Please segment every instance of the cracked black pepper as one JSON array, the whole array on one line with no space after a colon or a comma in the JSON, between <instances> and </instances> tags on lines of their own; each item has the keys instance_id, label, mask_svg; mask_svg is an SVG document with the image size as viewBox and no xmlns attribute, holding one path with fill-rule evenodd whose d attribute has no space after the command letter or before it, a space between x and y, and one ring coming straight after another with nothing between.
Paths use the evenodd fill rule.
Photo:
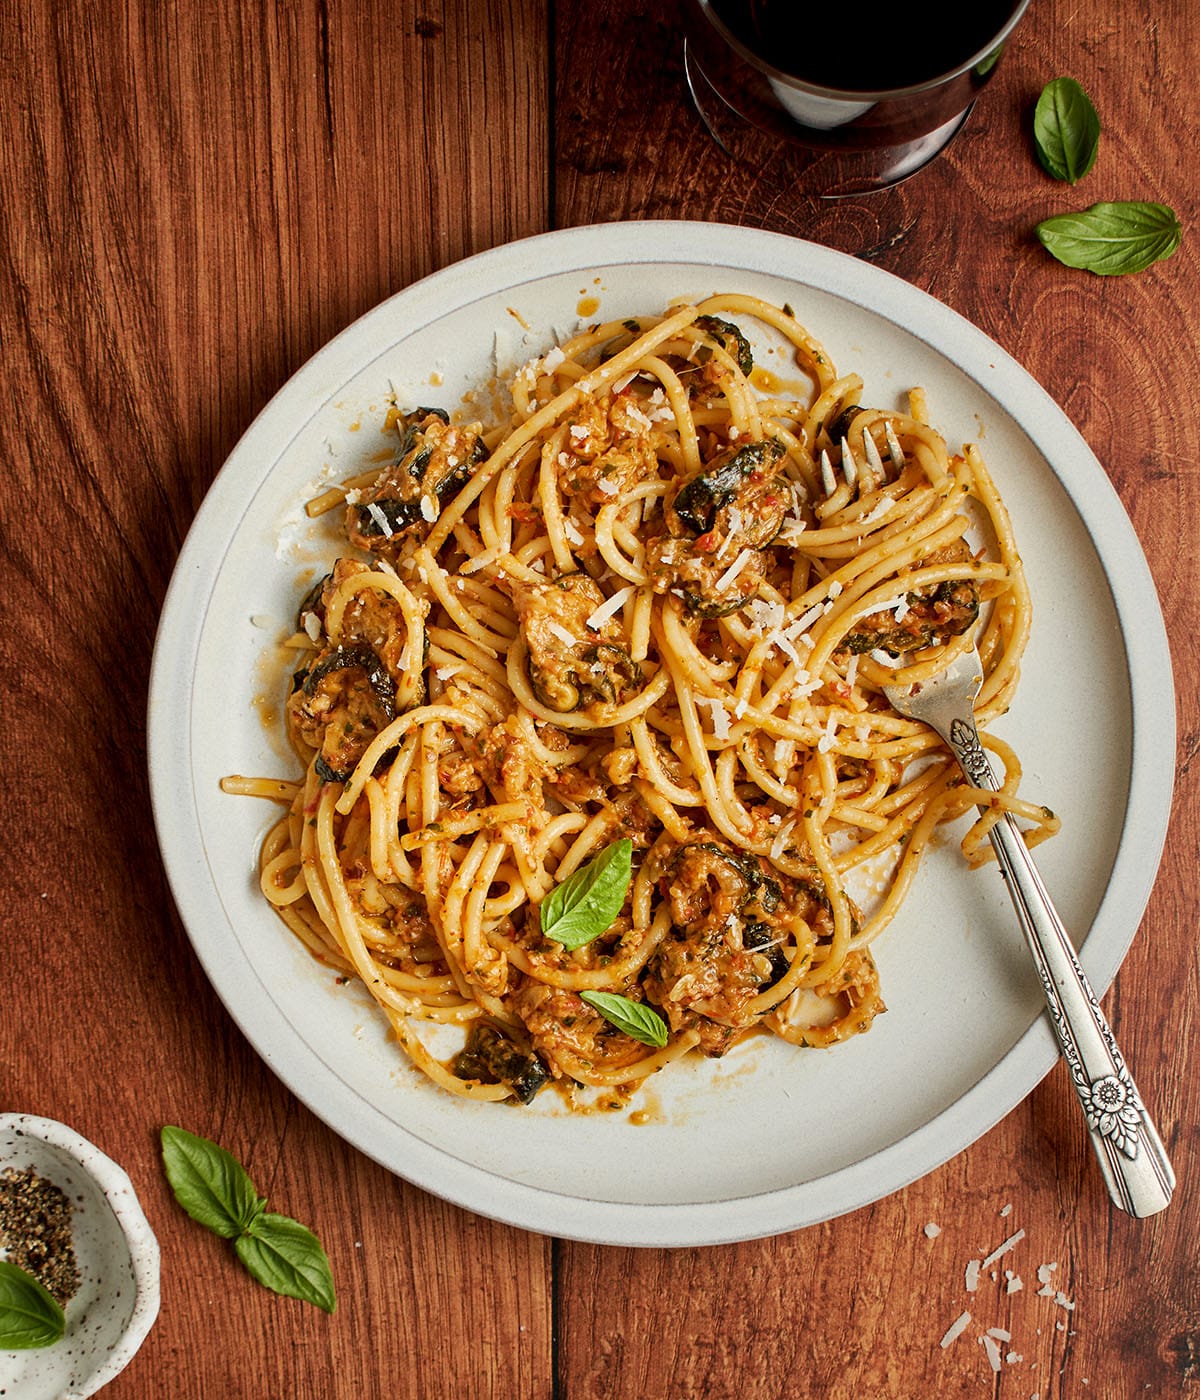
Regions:
<instances>
[{"instance_id":1,"label":"cracked black pepper","mask_svg":"<svg viewBox=\"0 0 1200 1400\"><path fill-rule=\"evenodd\" d=\"M79 1288L80 1276L74 1250L71 1227L72 1204L62 1190L30 1167L23 1170L9 1168L0 1174L0 1241L9 1261L36 1277L62 1307Z\"/></svg>"}]
</instances>

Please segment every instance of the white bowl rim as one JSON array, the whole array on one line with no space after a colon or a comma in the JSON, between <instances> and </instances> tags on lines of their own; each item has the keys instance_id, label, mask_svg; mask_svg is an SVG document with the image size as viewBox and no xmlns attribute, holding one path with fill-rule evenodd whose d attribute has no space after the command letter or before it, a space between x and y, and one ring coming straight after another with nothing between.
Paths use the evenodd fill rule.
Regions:
<instances>
[{"instance_id":1,"label":"white bowl rim","mask_svg":"<svg viewBox=\"0 0 1200 1400\"><path fill-rule=\"evenodd\" d=\"M114 1379L132 1360L157 1317L160 1306L160 1252L157 1239L145 1215L127 1172L93 1143L60 1121L19 1112L0 1113L0 1130L43 1142L69 1155L96 1184L117 1221L127 1245L134 1274L136 1293L132 1312L118 1342L103 1361L75 1388L65 1393L63 1400L83 1400Z\"/></svg>"}]
</instances>

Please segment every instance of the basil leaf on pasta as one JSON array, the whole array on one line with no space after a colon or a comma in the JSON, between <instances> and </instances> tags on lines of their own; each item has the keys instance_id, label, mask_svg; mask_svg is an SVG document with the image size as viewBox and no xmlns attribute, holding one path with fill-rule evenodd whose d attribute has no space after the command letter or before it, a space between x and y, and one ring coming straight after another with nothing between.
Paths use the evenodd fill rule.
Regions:
<instances>
[{"instance_id":1,"label":"basil leaf on pasta","mask_svg":"<svg viewBox=\"0 0 1200 1400\"><path fill-rule=\"evenodd\" d=\"M628 1035L642 1043L657 1048L666 1047L669 1029L660 1014L644 1003L636 1002L620 994L595 991L585 991L580 994L582 1000L596 1010L607 1020Z\"/></svg>"},{"instance_id":2,"label":"basil leaf on pasta","mask_svg":"<svg viewBox=\"0 0 1200 1400\"><path fill-rule=\"evenodd\" d=\"M632 843L627 837L613 843L551 891L538 909L542 934L571 950L585 945L609 929L621 911L632 877Z\"/></svg>"},{"instance_id":3,"label":"basil leaf on pasta","mask_svg":"<svg viewBox=\"0 0 1200 1400\"><path fill-rule=\"evenodd\" d=\"M1091 271L1099 275L1117 275L1140 271L1173 253L1181 241L1181 225L1173 210L1163 204L1125 201L1095 204L1085 211L1060 215L1044 220L1036 226L1037 235L1049 252L1067 266Z\"/></svg>"},{"instance_id":4,"label":"basil leaf on pasta","mask_svg":"<svg viewBox=\"0 0 1200 1400\"><path fill-rule=\"evenodd\" d=\"M330 1313L336 1311L336 1295L328 1257L316 1236L303 1225L287 1216L265 1212L257 1218L249 1232L238 1237L234 1246L241 1262L258 1282L275 1292L312 1303Z\"/></svg>"},{"instance_id":5,"label":"basil leaf on pasta","mask_svg":"<svg viewBox=\"0 0 1200 1400\"><path fill-rule=\"evenodd\" d=\"M32 1274L6 1260L0 1260L0 1350L24 1350L49 1346L61 1339L65 1332L65 1314L59 1303Z\"/></svg>"},{"instance_id":6,"label":"basil leaf on pasta","mask_svg":"<svg viewBox=\"0 0 1200 1400\"><path fill-rule=\"evenodd\" d=\"M1034 114L1034 136L1037 155L1044 168L1054 177L1074 184L1092 169L1097 154L1101 128L1097 113L1087 94L1077 81L1068 77L1060 77L1047 84L1039 97Z\"/></svg>"},{"instance_id":7,"label":"basil leaf on pasta","mask_svg":"<svg viewBox=\"0 0 1200 1400\"><path fill-rule=\"evenodd\" d=\"M266 1201L259 1197L248 1174L238 1161L218 1144L174 1126L163 1126L160 1134L164 1167L176 1199L189 1216L223 1238L232 1239L249 1229L265 1207Z\"/></svg>"}]
</instances>

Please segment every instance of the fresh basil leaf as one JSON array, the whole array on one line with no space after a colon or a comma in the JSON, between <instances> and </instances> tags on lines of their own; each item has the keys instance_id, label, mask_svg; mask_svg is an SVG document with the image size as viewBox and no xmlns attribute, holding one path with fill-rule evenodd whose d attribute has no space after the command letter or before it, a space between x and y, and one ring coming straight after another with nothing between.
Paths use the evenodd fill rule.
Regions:
<instances>
[{"instance_id":1,"label":"fresh basil leaf","mask_svg":"<svg viewBox=\"0 0 1200 1400\"><path fill-rule=\"evenodd\" d=\"M585 991L580 994L582 1000L596 1010L608 1021L633 1038L651 1047L662 1048L667 1044L668 1030L666 1023L658 1013L644 1003L636 1002L619 994L595 991Z\"/></svg>"},{"instance_id":2,"label":"fresh basil leaf","mask_svg":"<svg viewBox=\"0 0 1200 1400\"><path fill-rule=\"evenodd\" d=\"M986 77L997 64L1005 48L1005 44L1001 43L994 49L983 57L974 67L973 71L978 78Z\"/></svg>"},{"instance_id":3,"label":"fresh basil leaf","mask_svg":"<svg viewBox=\"0 0 1200 1400\"><path fill-rule=\"evenodd\" d=\"M63 1337L66 1325L64 1311L57 1301L33 1275L6 1260L0 1260L0 1350L25 1350L52 1345Z\"/></svg>"},{"instance_id":4,"label":"fresh basil leaf","mask_svg":"<svg viewBox=\"0 0 1200 1400\"><path fill-rule=\"evenodd\" d=\"M613 843L556 887L543 901L538 912L543 935L572 950L587 944L610 928L622 909L632 876L632 842L626 838Z\"/></svg>"},{"instance_id":5,"label":"fresh basil leaf","mask_svg":"<svg viewBox=\"0 0 1200 1400\"><path fill-rule=\"evenodd\" d=\"M249 1232L238 1237L234 1245L239 1259L257 1281L277 1293L312 1303L330 1313L336 1310L335 1289L329 1260L317 1237L303 1225L287 1216L264 1212L256 1218Z\"/></svg>"},{"instance_id":6,"label":"fresh basil leaf","mask_svg":"<svg viewBox=\"0 0 1200 1400\"><path fill-rule=\"evenodd\" d=\"M1037 154L1042 166L1055 178L1075 183L1092 169L1097 154L1101 128L1098 116L1087 94L1077 81L1068 77L1059 77L1045 86L1037 102L1034 115L1034 135Z\"/></svg>"},{"instance_id":7,"label":"fresh basil leaf","mask_svg":"<svg viewBox=\"0 0 1200 1400\"><path fill-rule=\"evenodd\" d=\"M1173 253L1181 241L1181 225L1173 210L1161 204L1125 201L1113 203L1098 203L1083 211L1055 216L1036 225L1037 236L1052 255L1067 266L1088 270L1099 275L1116 275L1140 271Z\"/></svg>"},{"instance_id":8,"label":"fresh basil leaf","mask_svg":"<svg viewBox=\"0 0 1200 1400\"><path fill-rule=\"evenodd\" d=\"M191 1217L220 1236L234 1240L235 1250L245 1267L258 1282L276 1292L316 1304L328 1312L336 1311L335 1289L328 1257L315 1234L290 1217L265 1212L266 1200L259 1197L248 1174L232 1155L209 1140L168 1124L161 1131L164 1167L177 1200Z\"/></svg>"},{"instance_id":9,"label":"fresh basil leaf","mask_svg":"<svg viewBox=\"0 0 1200 1400\"><path fill-rule=\"evenodd\" d=\"M171 1125L163 1126L160 1134L164 1167L177 1201L192 1218L221 1237L232 1239L250 1230L265 1207L265 1200L259 1197L248 1174L234 1157L214 1142Z\"/></svg>"}]
</instances>

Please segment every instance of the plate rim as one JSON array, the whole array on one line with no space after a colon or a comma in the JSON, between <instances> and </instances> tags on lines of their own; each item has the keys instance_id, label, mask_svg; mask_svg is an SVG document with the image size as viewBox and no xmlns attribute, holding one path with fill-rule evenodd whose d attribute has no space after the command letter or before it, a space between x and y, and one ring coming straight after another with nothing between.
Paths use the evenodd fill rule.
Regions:
<instances>
[{"instance_id":1,"label":"plate rim","mask_svg":"<svg viewBox=\"0 0 1200 1400\"><path fill-rule=\"evenodd\" d=\"M404 1160L371 1149L370 1116L379 1112L361 1095L347 1105L345 1081L310 1050L291 1022L270 1002L247 1006L236 977L192 931L198 909L193 876L206 870L198 840L188 852L183 825L200 834L188 764L179 764L176 720L190 730L191 684L205 618L195 602L207 603L232 541L229 531L206 574L204 550L230 499L246 500L268 479L282 451L272 427L299 402L309 418L345 386L336 368L365 369L360 344L376 325L411 314L413 332L481 297L554 276L624 265L684 264L778 276L850 303L903 328L984 390L1015 421L1068 495L1094 544L1120 627L1129 690L1131 755L1125 817L1108 882L1080 955L1099 996L1106 990L1132 944L1156 878L1167 833L1175 758L1175 703L1167 634L1155 585L1135 530L1103 466L1060 406L1001 345L944 302L888 271L819 244L764 230L697 221L657 220L577 226L514 240L442 268L379 302L318 349L269 399L238 440L205 494L174 566L155 636L147 706L147 753L152 807L164 868L184 930L214 989L251 1046L289 1090L347 1143L403 1179L476 1213L532 1231L591 1243L654 1247L697 1246L766 1237L829 1220L903 1189L970 1146L1023 1100L1058 1060L1057 1045L1042 1015L998 1061L954 1102L899 1140L811 1181L727 1200L671 1204L598 1201L495 1176L408 1132L388 1117L389 1137L405 1142ZM304 1080L276 1054L282 1034L306 1057ZM1098 940L1090 935L1116 918L1130 931ZM275 444L254 473L257 440L266 434ZM336 1084L342 1101L334 1113L320 1090ZM1091 492L1081 498L1068 479L1082 470ZM1016 401L1037 404L1036 430ZM1139 833L1132 870L1130 832Z\"/></svg>"}]
</instances>

